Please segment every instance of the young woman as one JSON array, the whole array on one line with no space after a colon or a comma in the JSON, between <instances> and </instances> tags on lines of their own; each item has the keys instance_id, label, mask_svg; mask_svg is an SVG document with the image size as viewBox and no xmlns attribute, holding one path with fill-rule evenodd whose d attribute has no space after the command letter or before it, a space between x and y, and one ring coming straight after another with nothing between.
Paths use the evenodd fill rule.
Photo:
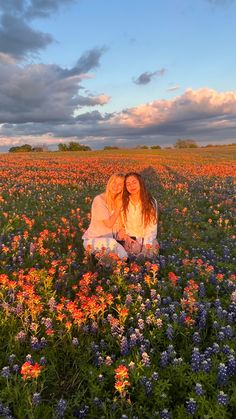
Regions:
<instances>
[{"instance_id":1,"label":"young woman","mask_svg":"<svg viewBox=\"0 0 236 419\"><path fill-rule=\"evenodd\" d=\"M91 216L91 221L89 226L82 238L85 249L92 253L100 252L102 249L106 249L106 254L111 252L117 254L119 258L127 258L127 253L122 245L116 241L116 236L118 231L121 227L121 221L120 217L122 206L122 197L124 185L124 174L113 174L108 181L105 192L95 197L92 203Z\"/></svg>"},{"instance_id":2,"label":"young woman","mask_svg":"<svg viewBox=\"0 0 236 419\"><path fill-rule=\"evenodd\" d=\"M152 255L157 252L158 244L156 239L157 233L158 218L157 211L157 202L151 195L147 189L141 175L135 172L130 172L125 177L125 182L123 194L123 205L122 216L124 229L119 231L119 239L125 241L125 247L129 254L134 254Z\"/></svg>"}]
</instances>

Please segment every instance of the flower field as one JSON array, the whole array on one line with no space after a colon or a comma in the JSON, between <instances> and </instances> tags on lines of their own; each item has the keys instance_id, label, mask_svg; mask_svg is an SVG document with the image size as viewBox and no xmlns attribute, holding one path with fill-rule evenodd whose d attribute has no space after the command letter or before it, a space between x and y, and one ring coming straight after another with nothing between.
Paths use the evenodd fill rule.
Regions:
<instances>
[{"instance_id":1,"label":"flower field","mask_svg":"<svg viewBox=\"0 0 236 419\"><path fill-rule=\"evenodd\" d=\"M236 410L236 285L235 264L236 260L233 203L236 147L225 147L184 151L173 150L114 152L0 154L0 398L0 417L23 419L55 418L180 419L192 417L213 419L234 418ZM125 173L132 170L142 173L149 188L159 204L160 216L158 239L160 246L159 256L154 260L133 261L127 264L111 255L111 266L95 264L83 250L81 237L89 223L91 203L94 196L102 191L110 175L117 171Z\"/></svg>"}]
</instances>

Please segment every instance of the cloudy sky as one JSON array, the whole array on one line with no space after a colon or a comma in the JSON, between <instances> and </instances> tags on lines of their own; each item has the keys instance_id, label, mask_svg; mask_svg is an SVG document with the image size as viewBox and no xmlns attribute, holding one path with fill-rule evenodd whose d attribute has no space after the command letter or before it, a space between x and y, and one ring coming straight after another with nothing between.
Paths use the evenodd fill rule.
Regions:
<instances>
[{"instance_id":1,"label":"cloudy sky","mask_svg":"<svg viewBox=\"0 0 236 419\"><path fill-rule=\"evenodd\" d=\"M7 151L11 146L27 143L32 145L47 144L50 149L56 149L59 142L78 141L95 149L102 148L106 145L133 146L140 144L169 146L179 138L193 138L200 144L236 142L236 51L235 47L236 31L236 0L7 0L0 0L0 151Z\"/></svg>"}]
</instances>

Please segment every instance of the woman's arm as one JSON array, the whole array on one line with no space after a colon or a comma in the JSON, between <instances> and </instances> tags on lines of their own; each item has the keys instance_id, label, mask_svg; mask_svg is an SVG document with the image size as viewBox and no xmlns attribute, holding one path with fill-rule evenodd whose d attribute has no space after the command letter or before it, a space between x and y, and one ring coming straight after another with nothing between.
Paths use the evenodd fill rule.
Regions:
<instances>
[{"instance_id":1,"label":"woman's arm","mask_svg":"<svg viewBox=\"0 0 236 419\"><path fill-rule=\"evenodd\" d=\"M98 221L103 222L106 227L111 228L113 227L119 217L122 206L122 203L117 203L117 206L115 210L111 213L108 208L105 201L101 196L97 196L94 200L93 204L92 205L92 218L96 221Z\"/></svg>"}]
</instances>

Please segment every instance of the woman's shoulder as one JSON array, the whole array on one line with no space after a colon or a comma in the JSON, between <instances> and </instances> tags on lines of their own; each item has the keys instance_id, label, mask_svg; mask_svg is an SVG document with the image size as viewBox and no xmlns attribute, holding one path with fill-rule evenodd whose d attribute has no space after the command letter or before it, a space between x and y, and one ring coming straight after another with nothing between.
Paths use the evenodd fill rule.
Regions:
<instances>
[{"instance_id":1,"label":"woman's shoulder","mask_svg":"<svg viewBox=\"0 0 236 419\"><path fill-rule=\"evenodd\" d=\"M103 192L102 194L100 194L94 197L93 202L93 204L101 204L106 205L105 196Z\"/></svg>"}]
</instances>

